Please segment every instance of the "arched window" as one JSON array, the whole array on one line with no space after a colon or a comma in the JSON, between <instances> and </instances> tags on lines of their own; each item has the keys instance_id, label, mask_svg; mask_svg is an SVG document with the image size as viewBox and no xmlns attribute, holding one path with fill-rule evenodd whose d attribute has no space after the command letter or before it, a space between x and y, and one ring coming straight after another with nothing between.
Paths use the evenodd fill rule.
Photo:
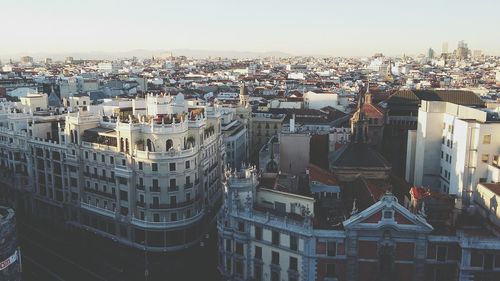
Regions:
<instances>
[{"instance_id":1,"label":"arched window","mask_svg":"<svg viewBox=\"0 0 500 281\"><path fill-rule=\"evenodd\" d=\"M154 145L150 139L147 139L147 151L152 152L154 151Z\"/></svg>"},{"instance_id":2,"label":"arched window","mask_svg":"<svg viewBox=\"0 0 500 281\"><path fill-rule=\"evenodd\" d=\"M169 151L173 146L173 141L170 139L169 138L166 142L166 151Z\"/></svg>"}]
</instances>

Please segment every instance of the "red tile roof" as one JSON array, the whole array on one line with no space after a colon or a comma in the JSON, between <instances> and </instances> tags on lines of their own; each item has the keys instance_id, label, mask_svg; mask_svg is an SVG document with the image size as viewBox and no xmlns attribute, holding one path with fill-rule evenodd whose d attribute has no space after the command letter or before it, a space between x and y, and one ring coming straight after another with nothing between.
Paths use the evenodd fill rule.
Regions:
<instances>
[{"instance_id":1,"label":"red tile roof","mask_svg":"<svg viewBox=\"0 0 500 281\"><path fill-rule=\"evenodd\" d=\"M309 177L311 181L315 181L320 182L324 184L331 185L338 185L337 179L336 179L334 175L327 171L313 164L309 164L308 166L309 172Z\"/></svg>"}]
</instances>

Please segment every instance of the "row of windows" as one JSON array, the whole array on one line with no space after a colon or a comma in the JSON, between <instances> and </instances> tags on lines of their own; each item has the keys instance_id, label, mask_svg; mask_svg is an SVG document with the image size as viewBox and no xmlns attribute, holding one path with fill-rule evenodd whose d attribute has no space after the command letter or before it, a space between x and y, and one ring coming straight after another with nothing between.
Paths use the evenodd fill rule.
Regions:
<instances>
[{"instance_id":1,"label":"row of windows","mask_svg":"<svg viewBox=\"0 0 500 281\"><path fill-rule=\"evenodd\" d=\"M176 163L169 163L169 171L176 171ZM158 171L158 163L151 163L151 170L154 171ZM139 169L137 170L144 170L144 163L142 162L138 162L137 168ZM191 165L190 161L185 161L184 165L185 169L190 169ZM196 158L195 160L195 167L196 165Z\"/></svg>"},{"instance_id":2,"label":"row of windows","mask_svg":"<svg viewBox=\"0 0 500 281\"><path fill-rule=\"evenodd\" d=\"M298 237L290 234L289 239L289 245L288 245L291 250L296 251L298 250ZM281 233L277 231L272 231L272 238L271 243L278 246L281 245ZM259 226L255 226L255 231L254 236L255 240L263 241L263 231L262 227Z\"/></svg>"},{"instance_id":3,"label":"row of windows","mask_svg":"<svg viewBox=\"0 0 500 281\"><path fill-rule=\"evenodd\" d=\"M169 215L169 221L173 222L178 220L179 218L178 213L176 212L171 212ZM160 214L158 213L154 213L152 214L153 218L153 222L160 222L161 220ZM140 211L139 214L139 219L145 221L146 219L145 213L144 211ZM192 217L192 211L189 209L187 209L185 215L185 219ZM182 216L182 213L179 215ZM166 218L164 217L163 217L164 219Z\"/></svg>"},{"instance_id":4,"label":"row of windows","mask_svg":"<svg viewBox=\"0 0 500 281\"><path fill-rule=\"evenodd\" d=\"M441 151L441 159L445 159L446 162L451 163L452 161L452 155L447 154L449 153L444 153L444 151Z\"/></svg>"},{"instance_id":5,"label":"row of windows","mask_svg":"<svg viewBox=\"0 0 500 281\"><path fill-rule=\"evenodd\" d=\"M445 139L447 138L444 136L442 138L442 144L445 144L446 142L446 146L450 148L453 148L453 141L449 139Z\"/></svg>"},{"instance_id":6,"label":"row of windows","mask_svg":"<svg viewBox=\"0 0 500 281\"><path fill-rule=\"evenodd\" d=\"M281 280L280 277L280 253L272 250L271 255L271 281L277 281ZM243 260L237 258L234 262L234 272L232 272L232 261L231 257L227 257L225 261L225 265L227 273L232 273L238 276L243 277ZM295 281L299 280L298 267L298 260L296 257L290 256L288 260L288 267L289 281ZM261 263L254 263L253 280L263 280L263 267ZM262 260L262 248L257 246L256 246L255 250L255 254L254 258L258 260ZM221 262L223 260L220 258Z\"/></svg>"},{"instance_id":7,"label":"row of windows","mask_svg":"<svg viewBox=\"0 0 500 281\"><path fill-rule=\"evenodd\" d=\"M100 160L102 163L106 163L106 157L103 153L100 158ZM93 161L97 161L97 153L92 153L92 159ZM109 156L109 164L114 164L114 158L113 156ZM87 151L85 151L84 154L85 159L89 159L89 152Z\"/></svg>"},{"instance_id":8,"label":"row of windows","mask_svg":"<svg viewBox=\"0 0 500 281\"><path fill-rule=\"evenodd\" d=\"M178 191L177 180L176 178L170 178L168 188L172 191ZM160 188L159 179L154 178L151 180L152 186L151 185L152 190L150 191L159 191ZM186 176L185 179L185 188L189 188L192 187L192 183L191 176ZM140 188L144 188L144 179L140 176L138 183L138 184ZM195 174L195 182L199 181L198 180L197 178L197 174Z\"/></svg>"},{"instance_id":9,"label":"row of windows","mask_svg":"<svg viewBox=\"0 0 500 281\"><path fill-rule=\"evenodd\" d=\"M451 172L450 172L442 167L440 167L440 174L444 176L445 179L449 181L451 176Z\"/></svg>"}]
</instances>

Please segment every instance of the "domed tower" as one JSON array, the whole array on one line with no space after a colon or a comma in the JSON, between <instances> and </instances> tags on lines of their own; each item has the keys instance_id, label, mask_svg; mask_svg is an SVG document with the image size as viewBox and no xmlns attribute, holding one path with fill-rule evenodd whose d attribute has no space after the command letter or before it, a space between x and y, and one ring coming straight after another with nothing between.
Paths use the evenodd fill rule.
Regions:
<instances>
[{"instance_id":1,"label":"domed tower","mask_svg":"<svg viewBox=\"0 0 500 281\"><path fill-rule=\"evenodd\" d=\"M371 102L371 95L369 92L369 83L367 87L366 93L362 94L360 92L357 109L353 116L351 120L352 141L356 143L368 143L368 122L366 118L365 112L363 110L363 106L365 102L366 96Z\"/></svg>"},{"instance_id":2,"label":"domed tower","mask_svg":"<svg viewBox=\"0 0 500 281\"><path fill-rule=\"evenodd\" d=\"M256 167L244 167L239 171L232 171L226 170L226 179L224 183L225 187L225 195L224 208L227 213L238 210L251 209L251 206L256 198L256 188L258 183Z\"/></svg>"},{"instance_id":3,"label":"domed tower","mask_svg":"<svg viewBox=\"0 0 500 281\"><path fill-rule=\"evenodd\" d=\"M249 99L248 88L243 82L240 86L240 91L239 98L240 100L239 105L236 109L236 114L239 121L243 124L246 129L246 136L247 142L246 149L245 154L246 152L245 158L248 159L250 155L250 150L253 144L251 143L252 139L252 125L251 127L252 111L249 103Z\"/></svg>"},{"instance_id":4,"label":"domed tower","mask_svg":"<svg viewBox=\"0 0 500 281\"><path fill-rule=\"evenodd\" d=\"M248 105L249 97L248 93L248 89L246 85L243 82L240 87L240 95L239 93L240 105L241 107L246 108Z\"/></svg>"}]
</instances>

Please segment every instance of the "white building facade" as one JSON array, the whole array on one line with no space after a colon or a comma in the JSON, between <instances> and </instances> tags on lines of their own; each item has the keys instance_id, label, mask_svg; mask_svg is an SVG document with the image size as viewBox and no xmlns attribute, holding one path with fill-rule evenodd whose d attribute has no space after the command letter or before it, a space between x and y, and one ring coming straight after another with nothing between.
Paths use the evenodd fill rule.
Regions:
<instances>
[{"instance_id":1,"label":"white building facade","mask_svg":"<svg viewBox=\"0 0 500 281\"><path fill-rule=\"evenodd\" d=\"M221 178L225 149L221 127L219 108L205 105L192 106L181 97L147 95L145 102L136 103L147 107L136 115L130 108L118 108L109 116L93 115L87 112L69 113L65 115L53 115L38 116L17 111L14 105L2 106L0 117L0 162L2 169L7 171L1 185L18 191L29 212L110 238L127 246L157 252L176 251L196 244L205 234L207 215L216 213L221 203Z\"/></svg>"},{"instance_id":2,"label":"white building facade","mask_svg":"<svg viewBox=\"0 0 500 281\"><path fill-rule=\"evenodd\" d=\"M488 120L487 113L481 110L445 102L436 102L422 101L418 116L418 125L416 131L409 131L407 151L406 180L417 186L423 186L451 194L468 201L474 192L478 183L485 181L488 175L488 166L493 160L496 155L500 154L500 123Z\"/></svg>"}]
</instances>

